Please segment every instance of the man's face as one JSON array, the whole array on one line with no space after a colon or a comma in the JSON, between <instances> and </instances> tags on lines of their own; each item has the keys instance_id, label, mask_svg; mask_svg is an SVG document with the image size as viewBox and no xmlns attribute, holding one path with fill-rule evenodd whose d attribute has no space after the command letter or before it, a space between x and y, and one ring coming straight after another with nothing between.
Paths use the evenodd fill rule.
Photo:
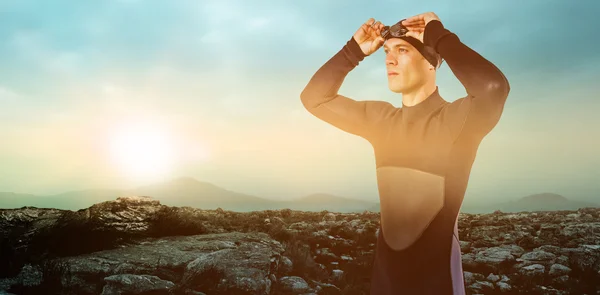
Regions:
<instances>
[{"instance_id":1,"label":"man's face","mask_svg":"<svg viewBox=\"0 0 600 295\"><path fill-rule=\"evenodd\" d=\"M425 82L427 72L429 67L429 63L416 48L406 41L398 38L390 38L383 44L386 57L386 64L389 89L397 93L403 93L421 85Z\"/></svg>"}]
</instances>

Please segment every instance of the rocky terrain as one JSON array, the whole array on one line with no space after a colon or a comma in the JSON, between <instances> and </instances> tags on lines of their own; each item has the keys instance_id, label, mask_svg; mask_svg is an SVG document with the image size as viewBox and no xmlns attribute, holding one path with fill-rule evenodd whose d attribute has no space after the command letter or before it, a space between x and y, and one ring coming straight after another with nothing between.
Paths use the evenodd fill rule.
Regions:
<instances>
[{"instance_id":1,"label":"rocky terrain","mask_svg":"<svg viewBox=\"0 0 600 295\"><path fill-rule=\"evenodd\" d=\"M250 212L193 209L189 207L169 207L147 197L128 197L94 205L78 211L26 207L0 210L0 294L311 294L368 294L371 267L379 223L379 213L366 211L362 213L311 212L286 210L270 210ZM477 214L460 214L459 226L465 282L469 294L600 294L600 208L589 208L571 211Z\"/></svg>"}]
</instances>

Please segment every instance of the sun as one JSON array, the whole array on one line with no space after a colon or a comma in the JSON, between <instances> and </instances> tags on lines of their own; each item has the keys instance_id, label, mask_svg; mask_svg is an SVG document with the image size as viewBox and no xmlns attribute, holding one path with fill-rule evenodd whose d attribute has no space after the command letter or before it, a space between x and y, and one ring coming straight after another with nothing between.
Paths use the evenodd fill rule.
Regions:
<instances>
[{"instance_id":1,"label":"sun","mask_svg":"<svg viewBox=\"0 0 600 295\"><path fill-rule=\"evenodd\" d=\"M174 165L175 158L175 153L172 140L169 133L166 129L156 124L144 122L119 125L113 130L110 142L110 154L119 171L127 177L139 180L155 180L169 175Z\"/></svg>"}]
</instances>

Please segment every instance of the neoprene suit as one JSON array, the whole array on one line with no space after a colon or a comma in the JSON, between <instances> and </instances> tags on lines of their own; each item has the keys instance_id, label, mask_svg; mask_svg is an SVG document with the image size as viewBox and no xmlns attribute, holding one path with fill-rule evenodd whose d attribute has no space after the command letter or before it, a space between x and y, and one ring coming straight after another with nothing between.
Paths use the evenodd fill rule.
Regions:
<instances>
[{"instance_id":1,"label":"neoprene suit","mask_svg":"<svg viewBox=\"0 0 600 295\"><path fill-rule=\"evenodd\" d=\"M480 142L496 125L501 116L510 88L508 81L497 67L461 42L457 36L445 28L440 21L434 20L428 23L424 32L424 44L435 48L465 88L467 95L450 103L440 96L438 89L423 101L415 105L398 108L385 101L357 101L338 93L344 78L366 57L353 38L315 73L301 95L302 103L311 114L340 129L368 140L374 149L381 212L378 240L374 258L371 286L371 295L420 294L465 294L457 221L470 173Z\"/></svg>"}]
</instances>

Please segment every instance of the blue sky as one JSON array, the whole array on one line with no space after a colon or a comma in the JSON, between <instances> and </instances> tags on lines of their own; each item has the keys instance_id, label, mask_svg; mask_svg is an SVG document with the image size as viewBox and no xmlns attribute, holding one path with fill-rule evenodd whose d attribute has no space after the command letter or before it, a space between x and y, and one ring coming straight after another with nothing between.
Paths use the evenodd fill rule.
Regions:
<instances>
[{"instance_id":1,"label":"blue sky","mask_svg":"<svg viewBox=\"0 0 600 295\"><path fill-rule=\"evenodd\" d=\"M593 199L600 190L597 178L600 162L599 100L600 54L596 20L599 1L412 1L274 1L155 1L133 0L80 1L0 1L0 163L0 191L46 194L89 188L126 188L176 177L189 176L234 190L272 198L286 198L321 192L371 200L377 200L373 154L369 143L333 128L306 113L298 96L314 72L341 48L365 20L373 17L389 25L409 16L428 11L435 12L447 28L457 34L463 42L496 64L506 75L512 86L502 119L480 147L467 192L468 201L510 199L540 192L556 192L575 199ZM151 175L135 175L115 161L108 145L125 126L132 123L159 128L168 135L171 164ZM366 58L349 76L339 92L359 100L386 100L400 107L401 97L387 90L383 51ZM445 63L437 76L441 95L450 102L466 94Z\"/></svg>"}]
</instances>

